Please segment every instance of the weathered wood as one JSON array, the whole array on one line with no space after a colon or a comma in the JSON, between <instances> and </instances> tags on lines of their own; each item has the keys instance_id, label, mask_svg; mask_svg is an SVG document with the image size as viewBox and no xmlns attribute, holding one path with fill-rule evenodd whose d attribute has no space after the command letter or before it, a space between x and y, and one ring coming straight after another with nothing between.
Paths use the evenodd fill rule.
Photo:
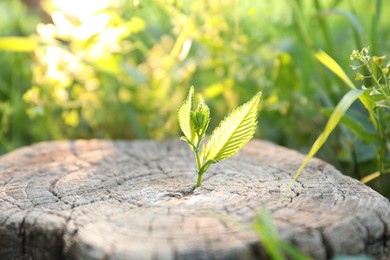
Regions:
<instances>
[{"instance_id":1,"label":"weathered wood","mask_svg":"<svg viewBox=\"0 0 390 260\"><path fill-rule=\"evenodd\" d=\"M338 254L369 254L378 259L389 259L390 241L390 202L369 187L339 173L335 168L317 159L312 160L283 202L280 198L295 171L304 158L301 154L269 143L255 140L248 143L238 155L211 167L205 175L201 188L195 189L196 170L193 156L184 142L172 141L161 143L150 141L93 141L47 142L24 148L0 157L0 259L223 259L245 259L258 258L265 254L250 226L254 218L265 202L271 211L281 238L289 241L316 259L330 258Z\"/></svg>"}]
</instances>

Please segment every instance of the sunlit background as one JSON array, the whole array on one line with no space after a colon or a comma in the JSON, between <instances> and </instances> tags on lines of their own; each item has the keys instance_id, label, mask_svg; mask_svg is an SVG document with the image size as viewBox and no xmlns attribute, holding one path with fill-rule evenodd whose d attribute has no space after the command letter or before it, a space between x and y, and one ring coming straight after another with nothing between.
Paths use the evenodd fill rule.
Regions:
<instances>
[{"instance_id":1,"label":"sunlit background","mask_svg":"<svg viewBox=\"0 0 390 260\"><path fill-rule=\"evenodd\" d=\"M132 139L149 138L161 140L180 136L175 112L192 84L211 107L211 130L231 110L252 97L259 90L263 91L262 107L256 136L306 153L323 129L331 111L349 89L314 58L314 53L321 48L337 61L353 80L356 75L349 57L352 51L368 47L373 56L389 54L389 38L390 20L385 17L390 11L390 2L375 0L286 0L264 1L240 0L201 1L179 0L65 0L0 0L0 69L0 153L4 153L25 145L44 140L87 138ZM378 141L366 140L341 123L336 129L318 155L345 173L359 179L378 171ZM363 106L357 101L348 113L348 118L368 131L374 133L374 129ZM390 190L383 189L383 184L389 181L389 175L383 174L380 182L378 178L368 183L385 194L390 194ZM386 151L383 161L390 160ZM388 124L383 134L389 135Z\"/></svg>"}]
</instances>

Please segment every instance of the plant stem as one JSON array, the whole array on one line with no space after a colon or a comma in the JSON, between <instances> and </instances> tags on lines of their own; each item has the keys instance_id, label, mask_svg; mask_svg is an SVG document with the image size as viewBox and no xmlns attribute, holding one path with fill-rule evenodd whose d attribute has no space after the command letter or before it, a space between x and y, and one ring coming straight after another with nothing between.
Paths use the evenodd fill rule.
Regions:
<instances>
[{"instance_id":1,"label":"plant stem","mask_svg":"<svg viewBox=\"0 0 390 260\"><path fill-rule=\"evenodd\" d=\"M377 86L383 91L382 85L380 83L373 71L368 63L369 62L364 62L366 68L368 69L370 75L371 73L372 77L372 78Z\"/></svg>"},{"instance_id":2,"label":"plant stem","mask_svg":"<svg viewBox=\"0 0 390 260\"><path fill-rule=\"evenodd\" d=\"M200 150L200 145L202 140L202 136L198 134L198 140L195 147L194 147L195 149L194 150L196 158L198 172L200 171L201 167L201 162L199 150Z\"/></svg>"},{"instance_id":3,"label":"plant stem","mask_svg":"<svg viewBox=\"0 0 390 260\"><path fill-rule=\"evenodd\" d=\"M199 150L200 152L200 146L204 137L206 130L208 126L208 122L205 127L202 129L201 133L197 132L196 135L197 133L198 140L194 149L197 165L198 173L198 177L197 181L196 188L200 187L203 173L206 171L211 164L211 163L212 162L208 161L202 165L204 159L202 159L201 160Z\"/></svg>"},{"instance_id":4,"label":"plant stem","mask_svg":"<svg viewBox=\"0 0 390 260\"><path fill-rule=\"evenodd\" d=\"M197 184L196 183L196 188L200 187L202 179L202 175L198 173Z\"/></svg>"},{"instance_id":5,"label":"plant stem","mask_svg":"<svg viewBox=\"0 0 390 260\"><path fill-rule=\"evenodd\" d=\"M309 33L305 23L303 19L303 15L301 11L300 1L298 0L296 0L291 2L291 6L292 6L295 23L295 25L300 33L303 40L306 46L310 51L313 50L313 43L309 35Z\"/></svg>"},{"instance_id":6,"label":"plant stem","mask_svg":"<svg viewBox=\"0 0 390 260\"><path fill-rule=\"evenodd\" d=\"M202 161L201 163L200 155L199 151L202 138L198 135L198 141L194 150L197 164L198 173L198 177L196 186L197 188L200 187L202 178L202 176L205 171L208 167L205 169L203 169L205 165L202 166Z\"/></svg>"},{"instance_id":7,"label":"plant stem","mask_svg":"<svg viewBox=\"0 0 390 260\"><path fill-rule=\"evenodd\" d=\"M330 35L329 28L327 23L325 17L319 17L319 24L321 28L322 32L324 36L325 41L329 50L330 55L333 56L334 56L334 45ZM323 11L319 0L315 0L314 3L318 16Z\"/></svg>"},{"instance_id":8,"label":"plant stem","mask_svg":"<svg viewBox=\"0 0 390 260\"><path fill-rule=\"evenodd\" d=\"M380 107L378 110L378 130L377 128L378 134L379 146L377 152L378 168L380 175L379 183L380 185L380 190L382 194L384 191L384 181L383 176L385 172L385 166L384 159L386 155L387 143L385 133L384 126L382 123L381 117L382 113Z\"/></svg>"},{"instance_id":9,"label":"plant stem","mask_svg":"<svg viewBox=\"0 0 390 260\"><path fill-rule=\"evenodd\" d=\"M200 171L201 167L201 163L199 151L199 149L198 147L195 151L195 153L197 165L198 172Z\"/></svg>"},{"instance_id":10,"label":"plant stem","mask_svg":"<svg viewBox=\"0 0 390 260\"><path fill-rule=\"evenodd\" d=\"M370 37L372 49L373 54L377 53L378 49L378 35L380 23L381 14L382 0L376 0L372 7L371 18L371 32Z\"/></svg>"},{"instance_id":11,"label":"plant stem","mask_svg":"<svg viewBox=\"0 0 390 260\"><path fill-rule=\"evenodd\" d=\"M202 177L204 173L209 167L212 164L210 163L212 162L208 161L199 169L198 174L197 182L196 187L196 188L200 187L202 179Z\"/></svg>"}]
</instances>

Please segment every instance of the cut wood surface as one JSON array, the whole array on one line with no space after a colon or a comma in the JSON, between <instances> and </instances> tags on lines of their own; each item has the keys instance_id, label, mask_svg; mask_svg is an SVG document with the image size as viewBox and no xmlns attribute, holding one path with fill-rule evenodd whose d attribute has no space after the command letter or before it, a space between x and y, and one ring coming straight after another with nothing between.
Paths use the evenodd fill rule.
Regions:
<instances>
[{"instance_id":1,"label":"cut wood surface","mask_svg":"<svg viewBox=\"0 0 390 260\"><path fill-rule=\"evenodd\" d=\"M200 188L195 189L196 175L195 159L185 143L175 140L163 142L147 141L112 141L92 140L79 141L46 142L19 149L0 158L0 259L256 259L264 257L264 250L251 226L255 217L264 204L270 209L280 238L288 241L316 259L326 259L342 254L366 254L378 259L389 259L390 245L390 204L388 200L362 183L343 175L332 166L314 158L305 169L284 200L280 200L304 156L296 152L267 142L256 140L251 141L235 156L212 166L205 174Z\"/></svg>"}]
</instances>

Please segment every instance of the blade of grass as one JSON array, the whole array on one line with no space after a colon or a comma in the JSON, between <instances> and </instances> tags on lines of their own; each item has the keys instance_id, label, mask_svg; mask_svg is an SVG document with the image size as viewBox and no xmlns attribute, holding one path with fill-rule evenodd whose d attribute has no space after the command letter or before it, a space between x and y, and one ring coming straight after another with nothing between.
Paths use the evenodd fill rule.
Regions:
<instances>
[{"instance_id":1,"label":"blade of grass","mask_svg":"<svg viewBox=\"0 0 390 260\"><path fill-rule=\"evenodd\" d=\"M329 16L334 15L332 16L338 15L343 16L349 20L350 21L355 41L356 47L359 50L363 48L363 41L364 37L362 24L360 22L354 10L348 11L340 9L332 9L319 13L320 16ZM366 78L365 81L365 85L370 87L371 83L371 78ZM369 73L366 67L363 68L364 72L364 75L368 75ZM353 6L351 6L351 9L353 9Z\"/></svg>"},{"instance_id":2,"label":"blade of grass","mask_svg":"<svg viewBox=\"0 0 390 260\"><path fill-rule=\"evenodd\" d=\"M364 177L360 180L361 182L366 184L367 183L381 176L381 173L378 171L375 172L370 174Z\"/></svg>"},{"instance_id":3,"label":"blade of grass","mask_svg":"<svg viewBox=\"0 0 390 260\"><path fill-rule=\"evenodd\" d=\"M324 51L320 50L315 55L318 61L319 61L330 70L340 78L349 88L353 89L357 89L353 82L351 81L344 71L337 62L326 53ZM378 123L375 116L374 111L375 107L375 103L369 98L368 93L363 94L365 95L360 95L359 98L360 100L368 111L369 113L370 119L376 128L378 128Z\"/></svg>"},{"instance_id":4,"label":"blade of grass","mask_svg":"<svg viewBox=\"0 0 390 260\"><path fill-rule=\"evenodd\" d=\"M329 136L335 128L339 123L341 119L352 104L355 101L359 98L364 94L365 90L352 89L346 94L344 96L338 104L334 110L327 123L324 130L321 134L316 140L312 146L308 154L296 173L293 179L288 188L288 191L292 186L310 160L318 151L323 145Z\"/></svg>"},{"instance_id":5,"label":"blade of grass","mask_svg":"<svg viewBox=\"0 0 390 260\"><path fill-rule=\"evenodd\" d=\"M342 124L358 137L364 141L368 143L376 141L377 139L376 135L373 133L371 133L360 124L356 121L347 115L343 115L345 116L341 118L340 123ZM329 116L333 113L331 109L324 109L323 112L325 115Z\"/></svg>"},{"instance_id":6,"label":"blade of grass","mask_svg":"<svg viewBox=\"0 0 390 260\"><path fill-rule=\"evenodd\" d=\"M319 15L320 17L323 16L339 15L343 16L349 20L352 26L352 28L354 35L355 40L357 49L362 49L363 47L362 43L363 41L363 28L359 20L356 15L352 13L345 10L337 9L331 9L326 11L322 11Z\"/></svg>"},{"instance_id":7,"label":"blade of grass","mask_svg":"<svg viewBox=\"0 0 390 260\"><path fill-rule=\"evenodd\" d=\"M325 17L318 16L319 20L319 24L321 28L324 38L330 53L333 54L334 54L334 45L331 36L330 32L329 27L326 20L322 18L324 18ZM322 9L321 4L319 0L315 0L314 3L317 13L321 13L322 11Z\"/></svg>"},{"instance_id":8,"label":"blade of grass","mask_svg":"<svg viewBox=\"0 0 390 260\"><path fill-rule=\"evenodd\" d=\"M279 241L277 237L277 231L272 221L272 217L270 212L267 207L263 206L261 213L257 217L256 215L256 220L253 226L254 231L257 233L265 249L272 259L277 260L281 260L285 259L283 254L280 249L279 245Z\"/></svg>"},{"instance_id":9,"label":"blade of grass","mask_svg":"<svg viewBox=\"0 0 390 260\"><path fill-rule=\"evenodd\" d=\"M299 260L311 260L312 258L306 255L298 249L289 243L285 242L286 241L281 241L280 246L286 254L289 257L286 259Z\"/></svg>"},{"instance_id":10,"label":"blade of grass","mask_svg":"<svg viewBox=\"0 0 390 260\"><path fill-rule=\"evenodd\" d=\"M299 0L294 0L296 1L290 1L291 6L293 11L295 22L296 30L300 32L303 41L308 49L311 50L313 49L313 43L309 35L308 29L304 20L302 12L302 7Z\"/></svg>"},{"instance_id":11,"label":"blade of grass","mask_svg":"<svg viewBox=\"0 0 390 260\"><path fill-rule=\"evenodd\" d=\"M372 53L376 54L378 50L378 37L379 27L382 5L382 0L376 0L374 6L373 5L372 9L371 20L372 18L371 27L371 32L370 36L371 44L371 49Z\"/></svg>"},{"instance_id":12,"label":"blade of grass","mask_svg":"<svg viewBox=\"0 0 390 260\"><path fill-rule=\"evenodd\" d=\"M286 241L278 238L277 230L272 218L270 210L264 205L260 214L256 216L253 226L254 231L258 234L259 238L267 253L270 257L270 259L277 260L291 259L294 260L310 260L311 258L307 256L301 251L293 245Z\"/></svg>"},{"instance_id":13,"label":"blade of grass","mask_svg":"<svg viewBox=\"0 0 390 260\"><path fill-rule=\"evenodd\" d=\"M321 50L317 52L315 56L317 59L319 61L335 74L350 88L352 89L356 89L356 87L346 74L344 71L337 62L326 53Z\"/></svg>"}]
</instances>

